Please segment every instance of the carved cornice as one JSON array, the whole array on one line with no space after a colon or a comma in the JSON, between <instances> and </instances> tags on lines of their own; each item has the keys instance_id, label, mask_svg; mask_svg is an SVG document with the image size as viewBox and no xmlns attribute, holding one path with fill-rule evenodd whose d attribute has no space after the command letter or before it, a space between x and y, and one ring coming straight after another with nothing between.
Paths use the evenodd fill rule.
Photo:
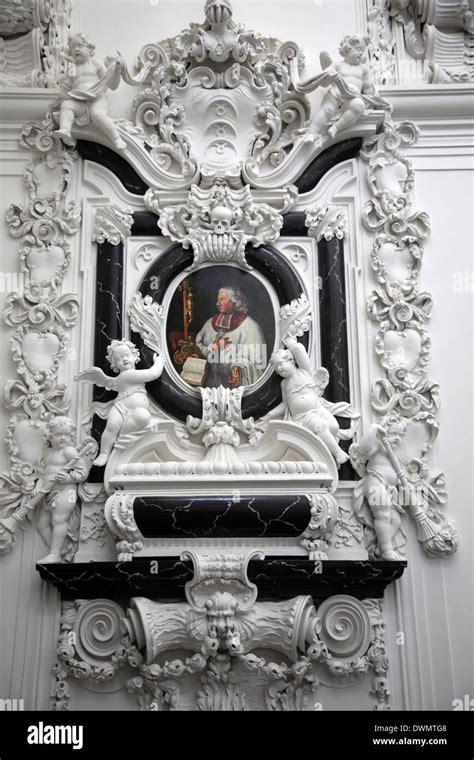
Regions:
<instances>
[{"instance_id":1,"label":"carved cornice","mask_svg":"<svg viewBox=\"0 0 474 760\"><path fill-rule=\"evenodd\" d=\"M447 138L450 132L465 124L471 124L473 116L473 85L459 84L420 84L415 87L403 85L387 85L381 88L381 93L393 104L393 118L398 121L414 119L418 123L423 125L423 133L432 121L434 129L447 132ZM416 144L412 148L416 150Z\"/></svg>"}]
</instances>

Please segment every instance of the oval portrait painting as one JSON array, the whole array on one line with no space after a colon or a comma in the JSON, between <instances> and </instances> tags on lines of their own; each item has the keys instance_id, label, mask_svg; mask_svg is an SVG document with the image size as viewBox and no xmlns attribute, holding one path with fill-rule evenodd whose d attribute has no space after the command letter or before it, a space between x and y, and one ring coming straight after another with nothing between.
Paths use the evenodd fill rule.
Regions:
<instances>
[{"instance_id":1,"label":"oval portrait painting","mask_svg":"<svg viewBox=\"0 0 474 760\"><path fill-rule=\"evenodd\" d=\"M167 319L166 332L168 350L173 366L184 382L193 387L219 387L234 388L253 385L259 381L268 365L269 358L274 348L276 332L274 310L269 292L258 277L230 266L221 265L202 268L184 277L177 286L171 298Z\"/></svg>"}]
</instances>

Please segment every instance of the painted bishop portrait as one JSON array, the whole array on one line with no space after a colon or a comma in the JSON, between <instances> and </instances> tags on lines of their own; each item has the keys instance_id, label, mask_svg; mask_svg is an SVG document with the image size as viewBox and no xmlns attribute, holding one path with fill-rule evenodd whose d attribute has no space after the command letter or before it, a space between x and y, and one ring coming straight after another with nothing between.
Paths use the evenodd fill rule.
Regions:
<instances>
[{"instance_id":1,"label":"painted bishop portrait","mask_svg":"<svg viewBox=\"0 0 474 760\"><path fill-rule=\"evenodd\" d=\"M267 365L267 344L261 327L248 313L248 298L238 289L230 286L219 288L216 302L218 313L208 319L196 336L196 345L202 356L207 362L207 370L203 385L207 387L217 387L221 385L229 388L252 385L259 380Z\"/></svg>"}]
</instances>

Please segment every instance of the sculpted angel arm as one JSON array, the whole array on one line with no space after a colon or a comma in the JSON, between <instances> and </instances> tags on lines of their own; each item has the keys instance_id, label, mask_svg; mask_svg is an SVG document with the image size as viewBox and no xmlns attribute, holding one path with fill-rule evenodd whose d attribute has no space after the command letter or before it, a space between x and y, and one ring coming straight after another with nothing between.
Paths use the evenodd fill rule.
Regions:
<instances>
[{"instance_id":1,"label":"sculpted angel arm","mask_svg":"<svg viewBox=\"0 0 474 760\"><path fill-rule=\"evenodd\" d=\"M71 460L67 466L56 474L55 479L58 482L66 482L79 483L85 481L89 473L90 467L88 467L86 463L79 455L75 449L71 448L71 450L66 452L66 454Z\"/></svg>"},{"instance_id":2,"label":"sculpted angel arm","mask_svg":"<svg viewBox=\"0 0 474 760\"><path fill-rule=\"evenodd\" d=\"M287 410L287 405L285 401L282 401L281 403L271 410L265 415L260 419L260 422L268 422L271 420L278 419L284 416Z\"/></svg>"},{"instance_id":3,"label":"sculpted angel arm","mask_svg":"<svg viewBox=\"0 0 474 760\"><path fill-rule=\"evenodd\" d=\"M164 368L164 361L163 357L156 354L154 354L154 363L151 368L143 370L129 370L129 375L130 383L146 383L154 381L160 377Z\"/></svg>"},{"instance_id":4,"label":"sculpted angel arm","mask_svg":"<svg viewBox=\"0 0 474 760\"><path fill-rule=\"evenodd\" d=\"M306 81L301 81L299 76L298 65L298 59L294 58L291 62L291 78L295 91L301 94L308 94L314 91L320 87L325 87L334 82L338 75L333 64L332 58L324 50L320 55L320 62L323 70Z\"/></svg>"},{"instance_id":5,"label":"sculpted angel arm","mask_svg":"<svg viewBox=\"0 0 474 760\"><path fill-rule=\"evenodd\" d=\"M294 338L288 338L285 342L287 348L291 352L298 367L305 372L308 372L312 377L312 367L305 347Z\"/></svg>"}]
</instances>

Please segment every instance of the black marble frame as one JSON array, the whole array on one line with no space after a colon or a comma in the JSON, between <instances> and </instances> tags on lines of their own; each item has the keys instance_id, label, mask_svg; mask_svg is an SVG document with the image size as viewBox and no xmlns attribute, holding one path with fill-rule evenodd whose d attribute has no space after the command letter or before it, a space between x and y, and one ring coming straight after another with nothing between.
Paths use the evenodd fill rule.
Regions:
<instances>
[{"instance_id":1,"label":"black marble frame","mask_svg":"<svg viewBox=\"0 0 474 760\"><path fill-rule=\"evenodd\" d=\"M263 246L257 249L249 248L247 252L247 260L254 269L262 274L274 289L281 307L302 296L303 290L301 282L287 262L270 246ZM201 400L190 393L185 393L174 378L165 369L160 379L147 385L147 389L154 400L164 409L173 416L184 421L188 415L201 416L202 407ZM162 303L165 293L176 276L185 272L192 262L194 256L179 245L175 245L162 255L158 262L160 276L158 289L149 289L147 277L153 276L153 266L149 269L140 287L142 295L150 295L156 303ZM257 390L244 393L242 404L243 417L261 417L281 401L280 378L273 372L265 383ZM140 350L144 367L150 367L153 361L153 351L146 346L140 335L133 333L132 340ZM149 220L142 214L139 221L149 228ZM306 348L308 345L308 334L301 339ZM157 224L157 217L151 214L154 218ZM135 235L135 224L133 230Z\"/></svg>"},{"instance_id":2,"label":"black marble frame","mask_svg":"<svg viewBox=\"0 0 474 760\"><path fill-rule=\"evenodd\" d=\"M322 283L320 294L320 324L326 326L321 331L321 364L328 369L330 380L326 393L333 402L350 401L346 302L345 294L344 248L343 241L335 239L318 243L318 270ZM106 360L106 349L111 340L122 336L123 286L123 245L114 246L106 243L98 246L97 273L96 321L100 328L96 332L94 351L95 365L107 372L111 371ZM358 155L362 142L359 137L338 143L322 152L304 171L296 183L300 193L307 193L315 187L330 168ZM105 147L86 141L78 141L78 150L82 157L103 165L115 174L130 192L142 196L148 187L134 170L122 157ZM201 401L190 394L186 395L165 370L159 381L149 384L148 389L161 406L172 415L182 420L189 414L199 417L201 413ZM279 378L273 373L263 388L256 392L245 394L243 402L244 417L259 417L278 404L281 398ZM263 246L258 249L248 248L247 259L250 265L267 276L270 265L283 260L270 246ZM161 257L170 256L167 284L181 271L185 270L192 261L192 253L186 251L180 246L174 246ZM303 291L294 272L291 276L277 277L276 289L281 305L298 297ZM133 236L161 235L156 216L150 212L134 213ZM304 213L290 213L285 215L281 236L308 237ZM144 368L151 365L153 352L145 346L140 336L135 334L131 337L141 349ZM107 401L114 395L99 388L94 388L94 400ZM350 465L346 464L340 470L341 479L353 479L357 477ZM95 417L93 432L98 441L105 423ZM155 290L154 297L159 301L159 294Z\"/></svg>"}]
</instances>

